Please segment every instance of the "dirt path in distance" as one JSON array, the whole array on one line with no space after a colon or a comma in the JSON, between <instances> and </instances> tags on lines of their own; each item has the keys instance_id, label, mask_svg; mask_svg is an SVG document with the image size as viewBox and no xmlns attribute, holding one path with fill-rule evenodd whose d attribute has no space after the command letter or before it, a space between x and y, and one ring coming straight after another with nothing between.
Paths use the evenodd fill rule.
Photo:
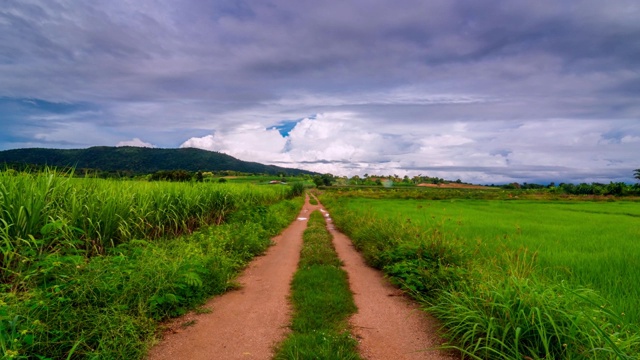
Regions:
<instances>
[{"instance_id":1,"label":"dirt path in distance","mask_svg":"<svg viewBox=\"0 0 640 360\"><path fill-rule=\"evenodd\" d=\"M419 360L456 359L457 357L441 351L425 351L441 344L442 340L437 334L438 325L435 320L419 309L418 305L412 301L398 289L391 285L383 276L381 272L368 266L347 236L336 230L332 223L328 212L322 209L337 252L344 265L349 277L349 282L358 311L350 320L354 335L358 338L360 354L367 360Z\"/></svg>"},{"instance_id":2,"label":"dirt path in distance","mask_svg":"<svg viewBox=\"0 0 640 360\"><path fill-rule=\"evenodd\" d=\"M307 198L298 218L278 236L273 239L275 245L271 246L264 255L255 259L237 280L241 284L241 288L213 298L204 306L212 312L199 315L191 314L173 321L169 332L161 343L150 350L148 360L181 359L198 360L223 359L227 360L240 359L272 359L274 346L284 339L291 317L288 299L290 291L290 283L298 265L302 243L302 234L305 229L309 215L318 206L311 206ZM187 327L180 326L183 324L194 324Z\"/></svg>"}]
</instances>

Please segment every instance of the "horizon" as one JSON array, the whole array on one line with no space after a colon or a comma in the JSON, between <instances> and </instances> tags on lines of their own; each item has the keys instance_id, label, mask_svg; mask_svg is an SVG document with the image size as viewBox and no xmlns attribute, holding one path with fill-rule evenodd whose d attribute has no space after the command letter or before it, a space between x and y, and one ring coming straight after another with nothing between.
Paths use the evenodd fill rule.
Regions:
<instances>
[{"instance_id":1,"label":"horizon","mask_svg":"<svg viewBox=\"0 0 640 360\"><path fill-rule=\"evenodd\" d=\"M493 185L498 186L508 185L516 183L520 185L529 185L558 186L562 184L581 184L568 181L564 181L561 179L552 179L540 182L509 182L503 183L497 182L475 183L469 182L463 179L439 178L449 183L459 182L466 184L489 186ZM33 149L50 150L86 150L92 148L114 148L125 147L155 150L171 150L192 149L218 153L229 156L232 156L218 151L198 148L183 147L177 148L155 148L131 146L126 145L120 146L94 146L86 148L21 148L4 150L0 150L0 152L14 150L29 150ZM329 173L325 173L337 178L341 178L350 180L356 177L364 178L404 178L404 175L400 175L391 173L356 174L348 175L338 175ZM412 180L417 177L433 179L440 177L419 173L421 174L411 176L405 175ZM610 183L617 183L611 180L603 182L592 182L589 184L599 184L606 185ZM279 167L285 170L305 170L303 169L295 168ZM639 182L636 178L636 181L628 182L623 182L628 185L632 185ZM286 175L292 177L302 176L298 175ZM315 173L318 175L323 175L323 173ZM632 171L640 170L639 168ZM227 170L219 170L222 171L229 171ZM234 159L245 161L240 159ZM247 173L248 175L253 173Z\"/></svg>"}]
</instances>

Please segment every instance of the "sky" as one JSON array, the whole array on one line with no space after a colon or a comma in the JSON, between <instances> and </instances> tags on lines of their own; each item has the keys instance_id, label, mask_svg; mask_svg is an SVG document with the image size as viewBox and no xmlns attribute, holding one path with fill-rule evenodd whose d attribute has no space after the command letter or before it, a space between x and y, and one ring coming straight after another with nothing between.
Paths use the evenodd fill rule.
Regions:
<instances>
[{"instance_id":1,"label":"sky","mask_svg":"<svg viewBox=\"0 0 640 360\"><path fill-rule=\"evenodd\" d=\"M268 0L120 0L100 1L54 0L4 0L0 9L0 150L29 147L80 148L99 146L194 147L226 153L240 159L345 176L372 174L422 175L474 183L633 182L633 169L640 168L640 5L637 0L540 0L536 1L452 0L354 0L350 1Z\"/></svg>"}]
</instances>

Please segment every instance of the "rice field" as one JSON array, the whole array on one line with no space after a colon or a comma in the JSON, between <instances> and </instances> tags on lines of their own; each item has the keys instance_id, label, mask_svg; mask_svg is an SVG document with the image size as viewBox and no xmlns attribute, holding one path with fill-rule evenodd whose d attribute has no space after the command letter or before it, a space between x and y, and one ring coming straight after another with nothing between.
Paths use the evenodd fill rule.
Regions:
<instances>
[{"instance_id":1,"label":"rice field","mask_svg":"<svg viewBox=\"0 0 640 360\"><path fill-rule=\"evenodd\" d=\"M327 193L321 199L330 210L337 226L349 235L370 264L385 271L391 280L425 303L430 312L440 319L447 328L451 346L472 359L554 358L635 359L640 350L640 287L640 203L629 201L586 201L427 199L368 198Z\"/></svg>"},{"instance_id":2,"label":"rice field","mask_svg":"<svg viewBox=\"0 0 640 360\"><path fill-rule=\"evenodd\" d=\"M436 201L391 200L387 201L356 199L348 204L351 209L369 209L374 217L396 217L427 228L437 227L450 236L462 240L473 255L489 261L506 248L513 250L524 248L537 253L537 264L538 270L555 279L570 281L597 290L631 321L640 323L640 287L635 285L640 283L640 202L567 202L458 200Z\"/></svg>"}]
</instances>

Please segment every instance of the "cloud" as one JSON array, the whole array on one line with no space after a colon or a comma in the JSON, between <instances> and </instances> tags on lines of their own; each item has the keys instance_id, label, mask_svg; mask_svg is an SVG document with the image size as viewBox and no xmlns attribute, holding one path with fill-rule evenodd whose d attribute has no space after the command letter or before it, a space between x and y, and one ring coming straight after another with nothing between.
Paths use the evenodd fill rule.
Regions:
<instances>
[{"instance_id":1,"label":"cloud","mask_svg":"<svg viewBox=\"0 0 640 360\"><path fill-rule=\"evenodd\" d=\"M395 128L393 124L372 128L367 121L352 113L324 113L299 120L286 136L271 128L252 127L190 139L182 145L224 152L247 161L259 161L277 165L350 176L368 173L411 175L421 174L483 183L517 181L606 181L613 173L616 179L624 179L631 174L625 166L635 161L633 148L638 144L635 136L626 136L616 143L602 141L604 135L623 128L627 134L640 132L640 125L630 126L628 122L605 122L594 120L557 119L534 122L524 122L516 126L508 121L462 122L425 124L409 134L403 127ZM619 159L616 163L610 159Z\"/></svg>"},{"instance_id":2,"label":"cloud","mask_svg":"<svg viewBox=\"0 0 640 360\"><path fill-rule=\"evenodd\" d=\"M247 124L232 130L217 132L213 134L198 138L191 138L186 141L180 146L181 148L190 147L199 148L214 151L222 152L244 160L256 162L268 162L281 157L285 147L286 141L276 129L266 129L258 125L252 124Z\"/></svg>"},{"instance_id":3,"label":"cloud","mask_svg":"<svg viewBox=\"0 0 640 360\"><path fill-rule=\"evenodd\" d=\"M558 2L553 0L521 2L446 0L409 0L400 5L395 1L303 2L268 0L257 2L140 0L133 2L76 3L63 0L8 0L0 11L0 149L28 146L77 147L114 144L124 139L143 139L160 147L195 146L225 152L250 160L304 166L320 171L348 173L432 170L442 176L481 181L499 173L506 180L528 177L550 176L583 179L601 173L614 179L632 180L629 169L638 168L637 160L628 154L637 152L640 112L637 60L640 56L640 7L635 0ZM462 166L479 166L476 171L462 172Z\"/></svg>"},{"instance_id":4,"label":"cloud","mask_svg":"<svg viewBox=\"0 0 640 360\"><path fill-rule=\"evenodd\" d=\"M156 146L150 143L145 142L138 138L133 138L132 140L126 141L121 141L116 144L117 147L129 146L134 147L140 147L155 148Z\"/></svg>"}]
</instances>

